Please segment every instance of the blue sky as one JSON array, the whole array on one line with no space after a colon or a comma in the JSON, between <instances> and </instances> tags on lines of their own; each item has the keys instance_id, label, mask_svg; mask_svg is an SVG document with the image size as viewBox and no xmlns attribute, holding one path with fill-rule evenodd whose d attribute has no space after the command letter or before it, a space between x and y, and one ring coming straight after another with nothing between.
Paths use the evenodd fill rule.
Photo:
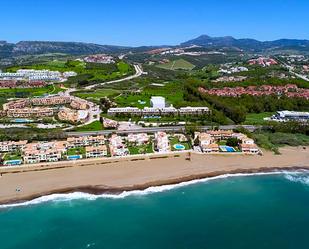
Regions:
<instances>
[{"instance_id":1,"label":"blue sky","mask_svg":"<svg viewBox=\"0 0 309 249\"><path fill-rule=\"evenodd\" d=\"M179 43L203 34L214 36L230 35L239 38L253 38L261 40L271 40L281 38L294 38L309 39L309 0L115 0L11 0L1 0L0 29L0 40L15 42L22 40L39 40L74 41L92 42L102 44L129 45L135 46L146 45L179 44Z\"/></svg>"}]
</instances>

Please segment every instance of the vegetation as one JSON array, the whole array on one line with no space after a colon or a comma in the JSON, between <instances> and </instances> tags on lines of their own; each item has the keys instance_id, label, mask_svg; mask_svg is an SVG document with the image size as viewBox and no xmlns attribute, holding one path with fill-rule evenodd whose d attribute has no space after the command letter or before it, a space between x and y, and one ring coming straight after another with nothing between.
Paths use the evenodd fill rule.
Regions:
<instances>
[{"instance_id":1,"label":"vegetation","mask_svg":"<svg viewBox=\"0 0 309 249\"><path fill-rule=\"evenodd\" d=\"M81 155L85 156L86 152L85 147L77 147L75 148L70 148L67 150L67 154L68 156Z\"/></svg>"},{"instance_id":2,"label":"vegetation","mask_svg":"<svg viewBox=\"0 0 309 249\"><path fill-rule=\"evenodd\" d=\"M35 69L39 70L46 69L63 72L68 71L75 71L78 75L74 77L70 77L65 84L76 84L80 87L93 83L97 83L117 79L127 75L133 74L134 70L132 66L123 61L117 61L116 63L112 64L90 63L86 63L82 61L77 60L73 60L61 61L56 60L48 62L45 63L28 65L16 66L8 68L7 71L14 72L19 69L24 68Z\"/></svg>"},{"instance_id":3,"label":"vegetation","mask_svg":"<svg viewBox=\"0 0 309 249\"><path fill-rule=\"evenodd\" d=\"M156 66L164 69L175 70L183 69L184 70L192 70L195 66L191 63L183 59L178 59L173 61L167 62L169 63L161 64L160 64Z\"/></svg>"},{"instance_id":4,"label":"vegetation","mask_svg":"<svg viewBox=\"0 0 309 249\"><path fill-rule=\"evenodd\" d=\"M71 130L72 131L80 132L85 131L99 131L104 129L104 128L101 122L99 121L95 121L91 123L86 125L77 127Z\"/></svg>"},{"instance_id":5,"label":"vegetation","mask_svg":"<svg viewBox=\"0 0 309 249\"><path fill-rule=\"evenodd\" d=\"M0 141L8 141L13 140L11 141L28 140L29 142L34 141L42 141L57 140L66 139L67 135L62 131L58 129L49 129L27 128L7 128L5 129L0 129Z\"/></svg>"},{"instance_id":6,"label":"vegetation","mask_svg":"<svg viewBox=\"0 0 309 249\"><path fill-rule=\"evenodd\" d=\"M26 98L30 97L41 96L45 94L55 94L63 90L57 84L55 85L48 85L44 87L34 88L16 88L4 89L0 89L0 105L5 103L10 98Z\"/></svg>"},{"instance_id":7,"label":"vegetation","mask_svg":"<svg viewBox=\"0 0 309 249\"><path fill-rule=\"evenodd\" d=\"M130 154L132 155L141 154L151 153L155 152L153 150L153 144L154 143L150 142L147 144L138 146L133 144L128 144L128 149Z\"/></svg>"}]
</instances>

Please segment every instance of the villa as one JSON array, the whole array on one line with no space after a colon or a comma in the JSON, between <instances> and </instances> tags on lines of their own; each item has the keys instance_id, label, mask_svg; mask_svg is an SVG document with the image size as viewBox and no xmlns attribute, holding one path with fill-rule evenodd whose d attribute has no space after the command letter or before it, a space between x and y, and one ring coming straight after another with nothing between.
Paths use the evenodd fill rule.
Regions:
<instances>
[{"instance_id":1,"label":"villa","mask_svg":"<svg viewBox=\"0 0 309 249\"><path fill-rule=\"evenodd\" d=\"M123 138L115 134L113 134L109 140L110 144L109 144L111 155L112 156L125 156L129 154L129 152L126 146L123 142Z\"/></svg>"},{"instance_id":2,"label":"villa","mask_svg":"<svg viewBox=\"0 0 309 249\"><path fill-rule=\"evenodd\" d=\"M197 135L199 140L199 145L204 153L208 153L219 152L219 148L218 144L215 143L215 140L210 134L206 133L200 133Z\"/></svg>"},{"instance_id":3,"label":"villa","mask_svg":"<svg viewBox=\"0 0 309 249\"><path fill-rule=\"evenodd\" d=\"M145 133L139 133L135 134L129 134L127 137L127 141L130 143L135 143L136 145L140 145L147 144L149 141L149 136Z\"/></svg>"},{"instance_id":4,"label":"villa","mask_svg":"<svg viewBox=\"0 0 309 249\"><path fill-rule=\"evenodd\" d=\"M168 136L165 132L159 132L155 133L155 147L158 152L169 152L170 150L170 145L169 141Z\"/></svg>"}]
</instances>

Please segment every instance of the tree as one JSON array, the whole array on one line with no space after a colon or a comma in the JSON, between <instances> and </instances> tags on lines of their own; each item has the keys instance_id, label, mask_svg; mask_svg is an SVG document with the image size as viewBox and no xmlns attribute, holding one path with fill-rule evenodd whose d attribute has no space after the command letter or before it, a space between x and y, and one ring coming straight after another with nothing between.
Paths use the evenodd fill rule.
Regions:
<instances>
[{"instance_id":1,"label":"tree","mask_svg":"<svg viewBox=\"0 0 309 249\"><path fill-rule=\"evenodd\" d=\"M238 146L239 142L240 141L236 138L228 138L226 142L226 145L229 146L233 147Z\"/></svg>"}]
</instances>

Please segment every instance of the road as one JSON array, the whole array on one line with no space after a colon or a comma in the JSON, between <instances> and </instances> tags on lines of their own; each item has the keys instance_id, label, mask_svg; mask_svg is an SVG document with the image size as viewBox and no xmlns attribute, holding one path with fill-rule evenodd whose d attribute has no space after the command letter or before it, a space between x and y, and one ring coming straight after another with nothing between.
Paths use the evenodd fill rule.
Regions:
<instances>
[{"instance_id":1,"label":"road","mask_svg":"<svg viewBox=\"0 0 309 249\"><path fill-rule=\"evenodd\" d=\"M156 127L142 128L126 130L104 130L100 131L72 132L67 132L65 133L69 136L81 136L100 135L108 135L114 133L118 134L139 133L154 133L159 131L172 132L176 132L183 131L185 130L185 126L168 126L166 127ZM249 125L224 125L219 127L221 128L219 129L228 130L234 129L238 127L242 127L247 129L252 132L260 127L257 126ZM199 128L202 130L209 130L213 128L213 126L203 126Z\"/></svg>"},{"instance_id":2,"label":"road","mask_svg":"<svg viewBox=\"0 0 309 249\"><path fill-rule=\"evenodd\" d=\"M89 90L95 88L95 87L109 84L116 83L124 81L133 79L141 76L143 73L142 67L136 64L134 65L135 73L135 74L121 79L105 82L97 84L91 85L84 87L84 89Z\"/></svg>"},{"instance_id":3,"label":"road","mask_svg":"<svg viewBox=\"0 0 309 249\"><path fill-rule=\"evenodd\" d=\"M278 61L285 67L289 70L289 72L297 77L306 81L309 81L309 78L305 75L300 74L293 71L293 67L290 65L281 60L277 57L273 57Z\"/></svg>"}]
</instances>

